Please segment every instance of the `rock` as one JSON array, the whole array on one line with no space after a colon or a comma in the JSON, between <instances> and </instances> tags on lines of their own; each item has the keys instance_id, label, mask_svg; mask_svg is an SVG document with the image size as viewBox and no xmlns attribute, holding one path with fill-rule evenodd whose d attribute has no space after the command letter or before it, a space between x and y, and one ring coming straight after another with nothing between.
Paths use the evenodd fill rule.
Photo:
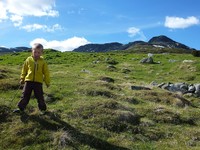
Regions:
<instances>
[{"instance_id":1,"label":"rock","mask_svg":"<svg viewBox=\"0 0 200 150\"><path fill-rule=\"evenodd\" d=\"M194 85L196 90L195 89L195 93L199 98L200 96L200 84L196 84Z\"/></svg>"},{"instance_id":2,"label":"rock","mask_svg":"<svg viewBox=\"0 0 200 150\"><path fill-rule=\"evenodd\" d=\"M194 85L192 84L191 83L188 87L188 92L190 93L194 93L196 89Z\"/></svg>"},{"instance_id":3,"label":"rock","mask_svg":"<svg viewBox=\"0 0 200 150\"><path fill-rule=\"evenodd\" d=\"M155 81L153 81L149 84L152 86L158 86L158 83Z\"/></svg>"},{"instance_id":4,"label":"rock","mask_svg":"<svg viewBox=\"0 0 200 150\"><path fill-rule=\"evenodd\" d=\"M141 86L131 86L131 89L134 90L152 90L150 88Z\"/></svg>"},{"instance_id":5,"label":"rock","mask_svg":"<svg viewBox=\"0 0 200 150\"><path fill-rule=\"evenodd\" d=\"M107 68L108 70L113 71L117 69L114 65L108 65Z\"/></svg>"},{"instance_id":6,"label":"rock","mask_svg":"<svg viewBox=\"0 0 200 150\"><path fill-rule=\"evenodd\" d=\"M153 54L152 53L148 53L148 57L153 57Z\"/></svg>"},{"instance_id":7,"label":"rock","mask_svg":"<svg viewBox=\"0 0 200 150\"><path fill-rule=\"evenodd\" d=\"M172 83L168 82L170 83L165 83L157 84L157 87L173 92L179 92L183 94L191 93L192 96L193 94L197 96L198 97L200 97L200 83L196 84L179 83ZM151 85L153 85L152 82Z\"/></svg>"},{"instance_id":8,"label":"rock","mask_svg":"<svg viewBox=\"0 0 200 150\"><path fill-rule=\"evenodd\" d=\"M180 92L184 94L185 93L187 93L188 87L188 85L184 83L176 83L174 84L170 84L169 91L176 92Z\"/></svg>"},{"instance_id":9,"label":"rock","mask_svg":"<svg viewBox=\"0 0 200 150\"><path fill-rule=\"evenodd\" d=\"M153 58L151 57L147 57L149 58L145 58L141 60L140 59L140 63L143 63L154 64Z\"/></svg>"},{"instance_id":10,"label":"rock","mask_svg":"<svg viewBox=\"0 0 200 150\"><path fill-rule=\"evenodd\" d=\"M114 83L114 79L109 77L101 77L100 80L110 83L110 82Z\"/></svg>"},{"instance_id":11,"label":"rock","mask_svg":"<svg viewBox=\"0 0 200 150\"><path fill-rule=\"evenodd\" d=\"M131 70L127 68L123 68L122 70L123 71L121 72L126 74L131 72Z\"/></svg>"},{"instance_id":12,"label":"rock","mask_svg":"<svg viewBox=\"0 0 200 150\"><path fill-rule=\"evenodd\" d=\"M183 60L183 63L191 63L195 61L192 60Z\"/></svg>"},{"instance_id":13,"label":"rock","mask_svg":"<svg viewBox=\"0 0 200 150\"><path fill-rule=\"evenodd\" d=\"M171 59L170 58L169 62L173 63L178 61L176 60Z\"/></svg>"},{"instance_id":14,"label":"rock","mask_svg":"<svg viewBox=\"0 0 200 150\"><path fill-rule=\"evenodd\" d=\"M81 72L89 73L90 75L91 72L89 70L83 69L82 68Z\"/></svg>"},{"instance_id":15,"label":"rock","mask_svg":"<svg viewBox=\"0 0 200 150\"><path fill-rule=\"evenodd\" d=\"M159 83L157 87L167 90L169 90L170 86L171 83L161 83L160 85Z\"/></svg>"},{"instance_id":16,"label":"rock","mask_svg":"<svg viewBox=\"0 0 200 150\"><path fill-rule=\"evenodd\" d=\"M157 85L160 89L161 88L165 85L166 85L166 83L162 83Z\"/></svg>"}]
</instances>

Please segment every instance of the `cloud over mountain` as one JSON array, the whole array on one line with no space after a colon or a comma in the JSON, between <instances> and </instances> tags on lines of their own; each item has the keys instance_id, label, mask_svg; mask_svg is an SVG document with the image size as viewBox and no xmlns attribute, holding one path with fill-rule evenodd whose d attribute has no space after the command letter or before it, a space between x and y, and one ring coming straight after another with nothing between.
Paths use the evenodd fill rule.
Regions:
<instances>
[{"instance_id":1,"label":"cloud over mountain","mask_svg":"<svg viewBox=\"0 0 200 150\"><path fill-rule=\"evenodd\" d=\"M82 37L74 37L66 39L62 41L55 40L49 41L48 41L42 38L39 38L35 39L32 41L30 43L31 47L34 43L39 43L43 44L44 48L48 48L55 49L61 51L72 51L74 49L79 47L80 46L91 43L92 42L90 42L84 38Z\"/></svg>"},{"instance_id":2,"label":"cloud over mountain","mask_svg":"<svg viewBox=\"0 0 200 150\"><path fill-rule=\"evenodd\" d=\"M177 29L181 28L182 29L187 28L194 25L198 25L200 22L200 20L197 18L193 16L187 17L188 18L175 17L171 17L167 16L165 19L165 25L164 23L165 27L167 27L173 29Z\"/></svg>"},{"instance_id":3,"label":"cloud over mountain","mask_svg":"<svg viewBox=\"0 0 200 150\"><path fill-rule=\"evenodd\" d=\"M135 27L131 27L127 29L127 31L129 35L129 37L133 37L137 40L144 40L145 41L146 40L146 36L144 34L141 30L141 29Z\"/></svg>"}]
</instances>

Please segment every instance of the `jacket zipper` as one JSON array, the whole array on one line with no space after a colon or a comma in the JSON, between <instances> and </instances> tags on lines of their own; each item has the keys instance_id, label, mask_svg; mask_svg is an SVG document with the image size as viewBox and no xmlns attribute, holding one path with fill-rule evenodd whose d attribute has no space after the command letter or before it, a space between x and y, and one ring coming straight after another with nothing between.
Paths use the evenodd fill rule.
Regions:
<instances>
[{"instance_id":1,"label":"jacket zipper","mask_svg":"<svg viewBox=\"0 0 200 150\"><path fill-rule=\"evenodd\" d=\"M37 65L37 61L34 61L34 72L33 76L34 74L33 79L33 83L35 81L35 77Z\"/></svg>"}]
</instances>

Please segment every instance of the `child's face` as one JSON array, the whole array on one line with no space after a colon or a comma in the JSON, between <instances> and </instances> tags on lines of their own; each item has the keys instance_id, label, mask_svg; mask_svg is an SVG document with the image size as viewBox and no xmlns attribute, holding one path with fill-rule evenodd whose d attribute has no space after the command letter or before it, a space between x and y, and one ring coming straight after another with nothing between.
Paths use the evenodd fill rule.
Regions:
<instances>
[{"instance_id":1,"label":"child's face","mask_svg":"<svg viewBox=\"0 0 200 150\"><path fill-rule=\"evenodd\" d=\"M32 51L32 55L36 61L37 60L38 60L42 54L42 49L41 49L37 48L39 49L33 49Z\"/></svg>"}]
</instances>

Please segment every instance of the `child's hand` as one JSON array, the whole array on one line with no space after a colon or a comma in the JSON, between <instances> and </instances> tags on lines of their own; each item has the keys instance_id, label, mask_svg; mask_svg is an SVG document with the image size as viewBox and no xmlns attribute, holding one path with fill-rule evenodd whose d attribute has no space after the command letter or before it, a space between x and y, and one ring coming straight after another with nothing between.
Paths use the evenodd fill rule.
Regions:
<instances>
[{"instance_id":1,"label":"child's hand","mask_svg":"<svg viewBox=\"0 0 200 150\"><path fill-rule=\"evenodd\" d=\"M19 84L20 83L22 85L25 83L24 80L20 80Z\"/></svg>"}]
</instances>

